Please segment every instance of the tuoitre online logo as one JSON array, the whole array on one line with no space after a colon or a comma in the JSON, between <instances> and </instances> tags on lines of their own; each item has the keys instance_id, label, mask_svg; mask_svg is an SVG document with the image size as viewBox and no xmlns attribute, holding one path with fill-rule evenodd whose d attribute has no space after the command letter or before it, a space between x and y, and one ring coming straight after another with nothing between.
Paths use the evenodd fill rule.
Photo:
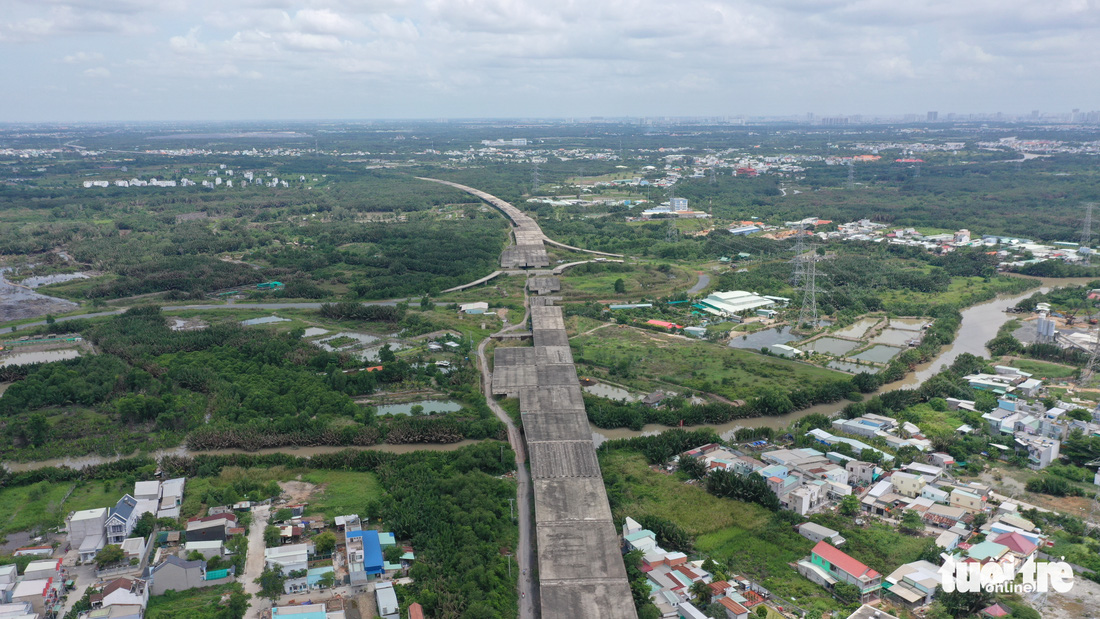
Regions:
<instances>
[{"instance_id":1,"label":"tuoitre online logo","mask_svg":"<svg viewBox=\"0 0 1100 619\"><path fill-rule=\"evenodd\" d=\"M1030 557L1018 570L1013 566L990 562L985 564L960 562L950 555L941 554L945 562L939 570L943 590L949 593L957 591L963 593L984 591L1007 593L1057 592L1066 593L1072 589L1074 582L1072 567L1064 561L1037 561ZM1018 576L1020 581L1016 582Z\"/></svg>"}]
</instances>

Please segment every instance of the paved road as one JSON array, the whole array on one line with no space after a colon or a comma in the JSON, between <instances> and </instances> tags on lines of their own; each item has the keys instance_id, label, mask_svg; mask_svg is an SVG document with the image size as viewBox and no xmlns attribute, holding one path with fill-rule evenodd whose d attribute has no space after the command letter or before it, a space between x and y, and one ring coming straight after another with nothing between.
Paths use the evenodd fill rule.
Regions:
<instances>
[{"instance_id":1,"label":"paved road","mask_svg":"<svg viewBox=\"0 0 1100 619\"><path fill-rule=\"evenodd\" d=\"M237 580L243 584L245 593L253 594L251 605L245 617L249 619L259 619L263 611L271 607L268 599L257 597L261 587L255 582L260 576L264 567L264 554L265 546L263 536L264 529L267 524L270 510L270 505L259 505L252 511L252 520L248 536L248 552L243 576Z\"/></svg>"},{"instance_id":2,"label":"paved road","mask_svg":"<svg viewBox=\"0 0 1100 619\"><path fill-rule=\"evenodd\" d=\"M711 280L710 276L703 273L699 273L699 278L696 284L686 292L689 295L697 294L706 288L709 284Z\"/></svg>"},{"instance_id":3,"label":"paved road","mask_svg":"<svg viewBox=\"0 0 1100 619\"><path fill-rule=\"evenodd\" d=\"M531 484L530 474L525 464L526 460L524 439L511 417L495 400L492 395L492 377L485 354L486 347L491 338L484 338L478 347L477 354L482 376L482 386L488 406L501 421L506 425L510 444L515 453L516 460L517 498L515 507L519 521L519 542L515 554L520 571L518 578L518 590L521 594L519 617L523 619L535 619L536 599L538 590L534 582L534 547ZM528 295L525 286L525 314L521 321L503 329L499 333L511 331L524 327L529 319L530 309Z\"/></svg>"}]
</instances>

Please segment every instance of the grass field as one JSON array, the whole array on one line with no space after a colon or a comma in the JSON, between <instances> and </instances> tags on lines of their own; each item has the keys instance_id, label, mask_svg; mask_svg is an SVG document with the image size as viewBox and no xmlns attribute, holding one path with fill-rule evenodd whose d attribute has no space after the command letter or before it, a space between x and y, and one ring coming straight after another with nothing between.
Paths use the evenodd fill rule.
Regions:
<instances>
[{"instance_id":1,"label":"grass field","mask_svg":"<svg viewBox=\"0 0 1100 619\"><path fill-rule=\"evenodd\" d=\"M909 290L881 290L879 294L884 304L888 305L899 302L949 304L960 304L966 296L991 290L997 293L1016 290L1019 285L1019 278L999 277L987 280L981 277L952 277L947 291L943 292L928 293Z\"/></svg>"},{"instance_id":2,"label":"grass field","mask_svg":"<svg viewBox=\"0 0 1100 619\"><path fill-rule=\"evenodd\" d=\"M611 300L632 301L640 299L654 299L685 291L695 284L697 277L693 271L679 267L672 267L667 273L660 270L654 265L642 264L621 272L609 271L598 273L580 273L572 274L567 270L561 278L562 284L562 295L572 302L577 302L607 299ZM620 279L624 280L625 292L615 293L615 282Z\"/></svg>"},{"instance_id":3,"label":"grass field","mask_svg":"<svg viewBox=\"0 0 1100 619\"><path fill-rule=\"evenodd\" d=\"M122 488L119 481L81 483L54 483L42 482L28 486L11 487L0 489L0 513L7 515L0 528L0 535L10 533L60 525L70 511L112 506L125 492L132 492L132 487Z\"/></svg>"},{"instance_id":4,"label":"grass field","mask_svg":"<svg viewBox=\"0 0 1100 619\"><path fill-rule=\"evenodd\" d=\"M1033 374L1035 378L1048 379L1068 378L1074 376L1079 369L1071 366L1054 363L1023 359L1012 359L1006 364L1020 369L1026 372Z\"/></svg>"},{"instance_id":5,"label":"grass field","mask_svg":"<svg viewBox=\"0 0 1100 619\"><path fill-rule=\"evenodd\" d=\"M240 582L212 587L191 589L166 595L150 597L145 615L146 619L214 619L220 616L223 609L220 602L223 595L233 592L243 592L243 588Z\"/></svg>"},{"instance_id":6,"label":"grass field","mask_svg":"<svg viewBox=\"0 0 1100 619\"><path fill-rule=\"evenodd\" d=\"M584 375L605 375L608 368L620 367L613 379L640 391L651 391L663 382L691 390L716 394L731 399L744 399L758 394L762 389L777 387L787 390L826 381L845 378L845 374L818 367L731 348L713 343L691 340L634 328L608 327L571 340L574 356L578 364L584 367Z\"/></svg>"},{"instance_id":7,"label":"grass field","mask_svg":"<svg viewBox=\"0 0 1100 619\"><path fill-rule=\"evenodd\" d=\"M302 476L302 480L319 486L319 490L311 500L308 510L312 514L323 514L328 520L346 514L362 514L367 502L381 496L382 489L377 479L372 473L341 471L312 471Z\"/></svg>"}]
</instances>

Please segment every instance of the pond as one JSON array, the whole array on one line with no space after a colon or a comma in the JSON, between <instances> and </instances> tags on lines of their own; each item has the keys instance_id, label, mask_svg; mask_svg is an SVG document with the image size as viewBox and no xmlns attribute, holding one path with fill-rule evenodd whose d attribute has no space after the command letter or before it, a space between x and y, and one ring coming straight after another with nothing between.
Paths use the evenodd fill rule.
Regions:
<instances>
[{"instance_id":1,"label":"pond","mask_svg":"<svg viewBox=\"0 0 1100 619\"><path fill-rule=\"evenodd\" d=\"M882 318L873 317L871 318L863 318L854 323L835 332L834 334L840 336L844 337L861 338L873 326L880 322Z\"/></svg>"},{"instance_id":2,"label":"pond","mask_svg":"<svg viewBox=\"0 0 1100 619\"><path fill-rule=\"evenodd\" d=\"M381 349L386 345L385 344L376 346L357 351L352 354L357 358L364 361L378 361ZM392 351L396 351L408 348L408 345L400 342L387 342L387 343Z\"/></svg>"},{"instance_id":3,"label":"pond","mask_svg":"<svg viewBox=\"0 0 1100 619\"><path fill-rule=\"evenodd\" d=\"M731 338L729 342L729 347L744 349L753 349L758 350L766 346L777 344L786 344L792 341L799 339L799 336L791 333L789 326L784 326L778 329L773 328L761 330L751 334L744 335L740 335L735 332L731 333Z\"/></svg>"},{"instance_id":4,"label":"pond","mask_svg":"<svg viewBox=\"0 0 1100 619\"><path fill-rule=\"evenodd\" d=\"M879 344L874 346L867 350L851 357L858 360L880 363L885 363L901 352L901 348Z\"/></svg>"},{"instance_id":5,"label":"pond","mask_svg":"<svg viewBox=\"0 0 1100 619\"><path fill-rule=\"evenodd\" d=\"M837 356L841 356L860 345L859 343L832 337L823 337L813 341L798 344L796 348Z\"/></svg>"},{"instance_id":6,"label":"pond","mask_svg":"<svg viewBox=\"0 0 1100 619\"><path fill-rule=\"evenodd\" d=\"M411 415L413 407L418 405L424 408L424 414L433 414L453 412L461 410L462 406L460 403L448 400L423 400L405 403L382 405L376 407L378 415L392 414L399 415Z\"/></svg>"},{"instance_id":7,"label":"pond","mask_svg":"<svg viewBox=\"0 0 1100 619\"><path fill-rule=\"evenodd\" d=\"M329 333L329 330L327 329L316 327L309 327L304 330L303 337L307 338L322 335Z\"/></svg>"},{"instance_id":8,"label":"pond","mask_svg":"<svg viewBox=\"0 0 1100 619\"><path fill-rule=\"evenodd\" d=\"M849 372L854 374L863 373L875 374L879 372L880 368L869 365L861 365L848 362L833 360L828 363L827 367L840 371Z\"/></svg>"},{"instance_id":9,"label":"pond","mask_svg":"<svg viewBox=\"0 0 1100 619\"><path fill-rule=\"evenodd\" d=\"M340 332L319 340L311 342L328 352L334 352L338 350L342 350L352 346L362 345L377 341L379 338L371 335L351 332ZM332 346L327 343L339 338L349 338L356 341L348 343L342 343L338 346Z\"/></svg>"},{"instance_id":10,"label":"pond","mask_svg":"<svg viewBox=\"0 0 1100 619\"><path fill-rule=\"evenodd\" d=\"M21 284L30 288L36 288L40 286L52 284L61 283L78 279L89 279L89 275L77 272L78 273L35 276L29 277L23 280Z\"/></svg>"},{"instance_id":11,"label":"pond","mask_svg":"<svg viewBox=\"0 0 1100 619\"><path fill-rule=\"evenodd\" d=\"M921 318L891 318L889 321L890 328L894 329L910 331L921 331L924 326L933 322L929 319Z\"/></svg>"},{"instance_id":12,"label":"pond","mask_svg":"<svg viewBox=\"0 0 1100 619\"><path fill-rule=\"evenodd\" d=\"M895 346L906 346L908 341L919 337L919 332L913 331L900 330L891 328L887 328L871 340L872 343L892 345Z\"/></svg>"},{"instance_id":13,"label":"pond","mask_svg":"<svg viewBox=\"0 0 1100 619\"><path fill-rule=\"evenodd\" d=\"M63 349L61 350L53 350L33 352L26 352L16 353L3 357L0 363L0 367L24 365L36 363L44 363L76 358L81 355L81 351L76 349Z\"/></svg>"},{"instance_id":14,"label":"pond","mask_svg":"<svg viewBox=\"0 0 1100 619\"><path fill-rule=\"evenodd\" d=\"M268 316L241 321L240 324L248 326L267 324L289 321L291 320L274 316Z\"/></svg>"},{"instance_id":15,"label":"pond","mask_svg":"<svg viewBox=\"0 0 1100 619\"><path fill-rule=\"evenodd\" d=\"M638 401L641 397L630 394L626 389L601 383L597 383L581 388L587 393L612 400L630 402Z\"/></svg>"}]
</instances>

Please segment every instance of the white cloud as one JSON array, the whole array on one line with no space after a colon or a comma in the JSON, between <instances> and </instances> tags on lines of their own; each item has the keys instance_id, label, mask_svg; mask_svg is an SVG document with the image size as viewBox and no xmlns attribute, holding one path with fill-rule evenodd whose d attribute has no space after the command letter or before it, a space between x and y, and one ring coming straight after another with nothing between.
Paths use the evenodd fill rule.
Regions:
<instances>
[{"instance_id":1,"label":"white cloud","mask_svg":"<svg viewBox=\"0 0 1100 619\"><path fill-rule=\"evenodd\" d=\"M81 51L63 57L62 62L70 64L84 64L100 62L104 59L104 54L97 52L89 52Z\"/></svg>"},{"instance_id":2,"label":"white cloud","mask_svg":"<svg viewBox=\"0 0 1100 619\"><path fill-rule=\"evenodd\" d=\"M101 66L87 69L83 72L84 77L95 78L107 78L111 76L110 71L106 68Z\"/></svg>"}]
</instances>

